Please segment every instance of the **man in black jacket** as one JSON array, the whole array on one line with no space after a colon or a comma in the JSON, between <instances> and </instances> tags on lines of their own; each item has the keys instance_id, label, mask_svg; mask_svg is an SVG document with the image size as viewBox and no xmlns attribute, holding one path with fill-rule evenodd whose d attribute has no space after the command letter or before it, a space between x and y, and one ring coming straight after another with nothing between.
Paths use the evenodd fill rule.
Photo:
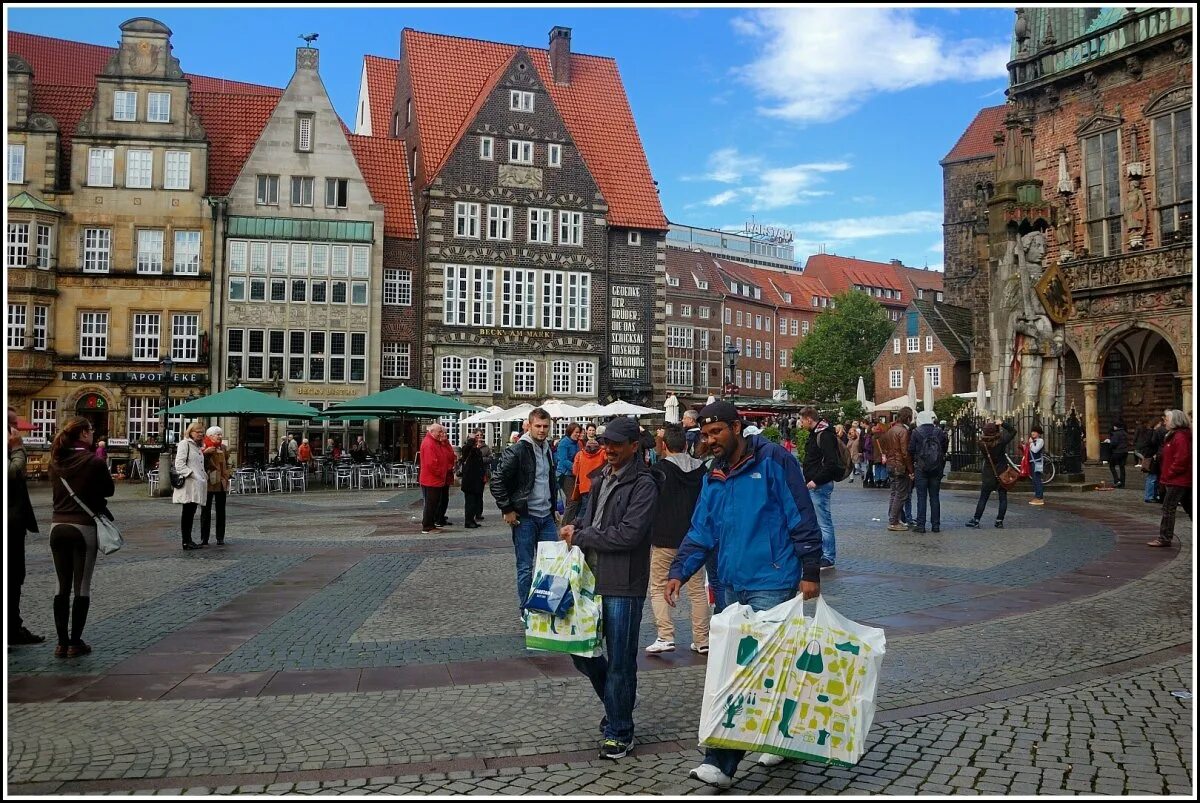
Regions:
<instances>
[{"instance_id":1,"label":"man in black jacket","mask_svg":"<svg viewBox=\"0 0 1200 803\"><path fill-rule=\"evenodd\" d=\"M657 630L656 641L644 649L647 654L675 651L675 629L670 607L661 594L667 582L670 566L681 543L688 531L706 470L703 463L687 453L685 434L680 425L668 424L659 431L657 448L661 459L650 469L659 480L659 495L651 531L650 576L650 597ZM692 626L691 650L701 654L708 654L710 612L703 570L690 579L684 587L690 601Z\"/></svg>"},{"instance_id":2,"label":"man in black jacket","mask_svg":"<svg viewBox=\"0 0 1200 803\"><path fill-rule=\"evenodd\" d=\"M606 453L606 466L593 472L589 502L574 524L560 529L562 541L581 547L596 578L596 593L603 598L602 627L607 657L585 658L573 655L573 664L590 680L605 709L600 757L616 761L631 752L634 742L633 708L636 700L638 638L649 578L650 532L659 491L653 475L638 456L640 448L639 427L635 420L621 417L609 423L601 437Z\"/></svg>"},{"instance_id":3,"label":"man in black jacket","mask_svg":"<svg viewBox=\"0 0 1200 803\"><path fill-rule=\"evenodd\" d=\"M43 643L44 636L32 634L24 625L20 613L21 590L26 574L26 560L25 541L27 532L39 532L31 503L25 477L26 456L20 431L21 423L15 409L8 407L8 458L6 507L8 564L7 568L8 628L8 646Z\"/></svg>"},{"instance_id":4,"label":"man in black jacket","mask_svg":"<svg viewBox=\"0 0 1200 803\"><path fill-rule=\"evenodd\" d=\"M540 407L530 412L526 431L516 443L504 451L488 484L506 523L511 527L516 559L518 604L523 616L523 608L529 594L538 542L558 540L557 524L554 517L557 499L554 459L548 441L551 419L549 413Z\"/></svg>"},{"instance_id":5,"label":"man in black jacket","mask_svg":"<svg viewBox=\"0 0 1200 803\"><path fill-rule=\"evenodd\" d=\"M810 433L806 441L802 467L822 535L822 556L819 567L823 570L833 568L836 560L836 541L831 509L831 496L836 480L841 471L834 428L811 406L806 406L800 412L800 425Z\"/></svg>"}]
</instances>

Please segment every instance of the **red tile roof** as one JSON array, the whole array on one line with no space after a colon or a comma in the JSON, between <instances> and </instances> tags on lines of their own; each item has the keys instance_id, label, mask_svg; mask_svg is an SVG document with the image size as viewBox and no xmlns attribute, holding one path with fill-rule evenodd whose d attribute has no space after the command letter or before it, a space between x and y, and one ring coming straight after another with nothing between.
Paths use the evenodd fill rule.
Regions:
<instances>
[{"instance_id":1,"label":"red tile roof","mask_svg":"<svg viewBox=\"0 0 1200 803\"><path fill-rule=\"evenodd\" d=\"M371 136L378 137L390 137L392 111L400 60L368 55L364 59L364 68L367 79L368 105L370 114Z\"/></svg>"},{"instance_id":2,"label":"red tile roof","mask_svg":"<svg viewBox=\"0 0 1200 803\"><path fill-rule=\"evenodd\" d=\"M98 75L118 48L90 44L32 34L8 31L9 52L20 56L32 67L34 84L64 86L93 87ZM192 91L223 92L242 94L280 94L281 90L277 88L185 73L185 78L190 79Z\"/></svg>"},{"instance_id":3,"label":"red tile roof","mask_svg":"<svg viewBox=\"0 0 1200 803\"><path fill-rule=\"evenodd\" d=\"M916 288L938 291L943 289L944 275L939 271L931 271L885 263L857 259L828 254L816 254L809 257L804 272L805 276L819 279L834 295L844 292L856 284L873 287L887 288L901 291L900 299L878 298L881 304L896 306L905 305L916 297Z\"/></svg>"},{"instance_id":4,"label":"red tile roof","mask_svg":"<svg viewBox=\"0 0 1200 803\"><path fill-rule=\"evenodd\" d=\"M267 95L235 95L220 93L193 91L190 95L191 107L200 119L209 139L208 178L207 195L223 196L228 194L276 107L280 97Z\"/></svg>"},{"instance_id":5,"label":"red tile roof","mask_svg":"<svg viewBox=\"0 0 1200 803\"><path fill-rule=\"evenodd\" d=\"M412 196L408 177L409 171L404 141L375 136L351 135L347 138L359 167L362 171L373 199L377 203L383 204L385 209L384 236L408 239L417 239L417 229Z\"/></svg>"},{"instance_id":6,"label":"red tile roof","mask_svg":"<svg viewBox=\"0 0 1200 803\"><path fill-rule=\"evenodd\" d=\"M615 61L609 58L577 54L571 56L571 85L559 85L553 81L547 49L524 48L608 205L608 221L612 225L666 230L667 223ZM402 51L410 73L427 177L431 178L442 168L487 90L493 86L498 75L520 49L515 45L424 33L405 28L402 34Z\"/></svg>"},{"instance_id":7,"label":"red tile roof","mask_svg":"<svg viewBox=\"0 0 1200 803\"><path fill-rule=\"evenodd\" d=\"M995 156L994 132L1004 127L1007 105L982 108L952 149L942 160L942 164L986 157Z\"/></svg>"},{"instance_id":8,"label":"red tile roof","mask_svg":"<svg viewBox=\"0 0 1200 803\"><path fill-rule=\"evenodd\" d=\"M32 111L46 114L54 118L58 125L59 133L59 172L57 177L60 187L65 188L69 183L73 135L79 122L94 103L95 88L91 87L57 86L40 86L35 84L32 89Z\"/></svg>"}]
</instances>

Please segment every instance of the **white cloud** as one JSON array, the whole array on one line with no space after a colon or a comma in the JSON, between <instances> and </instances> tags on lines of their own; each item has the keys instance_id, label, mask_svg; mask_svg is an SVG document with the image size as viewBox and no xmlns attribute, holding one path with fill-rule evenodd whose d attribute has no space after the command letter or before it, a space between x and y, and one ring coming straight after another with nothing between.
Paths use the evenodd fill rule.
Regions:
<instances>
[{"instance_id":1,"label":"white cloud","mask_svg":"<svg viewBox=\"0 0 1200 803\"><path fill-rule=\"evenodd\" d=\"M912 9L878 8L809 7L764 9L753 12L750 18L735 18L731 26L740 34L770 37L758 59L736 71L771 104L760 109L764 114L797 122L828 122L846 116L874 94L893 92L949 81L971 81L1005 77L1010 48L1006 39L946 41L938 31L918 26Z\"/></svg>"},{"instance_id":2,"label":"white cloud","mask_svg":"<svg viewBox=\"0 0 1200 803\"><path fill-rule=\"evenodd\" d=\"M715 207L727 204L736 199L740 194L738 190L727 190L705 200L703 204L708 206Z\"/></svg>"},{"instance_id":3,"label":"white cloud","mask_svg":"<svg viewBox=\"0 0 1200 803\"><path fill-rule=\"evenodd\" d=\"M788 227L794 231L818 237L826 241L849 241L898 235L923 233L939 230L943 222L942 212L924 211L915 211L896 215L840 219L828 221L812 221L794 224Z\"/></svg>"},{"instance_id":4,"label":"white cloud","mask_svg":"<svg viewBox=\"0 0 1200 803\"><path fill-rule=\"evenodd\" d=\"M851 166L846 162L815 162L782 167L768 167L760 157L741 154L736 147L726 147L713 152L707 159L707 172L700 175L684 177L686 181L709 181L738 186L723 191L701 202L708 207L726 205L740 198L750 211L779 208L803 203L812 198L830 195L830 191L820 188L826 174L848 170Z\"/></svg>"},{"instance_id":5,"label":"white cloud","mask_svg":"<svg viewBox=\"0 0 1200 803\"><path fill-rule=\"evenodd\" d=\"M928 250L932 252L939 253L944 253L944 241L940 240L931 245Z\"/></svg>"},{"instance_id":6,"label":"white cloud","mask_svg":"<svg viewBox=\"0 0 1200 803\"><path fill-rule=\"evenodd\" d=\"M761 165L761 160L756 157L741 155L735 147L727 147L713 152L708 159L708 171L701 178L707 180L730 184L735 184L740 182L746 173L757 171Z\"/></svg>"}]
</instances>

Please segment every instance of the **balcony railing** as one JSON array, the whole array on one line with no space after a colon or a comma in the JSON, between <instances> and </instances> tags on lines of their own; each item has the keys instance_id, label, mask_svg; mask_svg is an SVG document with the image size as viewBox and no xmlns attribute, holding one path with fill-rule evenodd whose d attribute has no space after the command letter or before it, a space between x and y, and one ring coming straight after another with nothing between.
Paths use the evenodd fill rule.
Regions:
<instances>
[{"instance_id":1,"label":"balcony railing","mask_svg":"<svg viewBox=\"0 0 1200 803\"><path fill-rule=\"evenodd\" d=\"M1192 274L1192 246L1191 241L1179 244L1104 257L1086 258L1069 261L1060 266L1067 276L1070 289L1074 294L1078 291L1114 287L1167 278L1190 278Z\"/></svg>"}]
</instances>

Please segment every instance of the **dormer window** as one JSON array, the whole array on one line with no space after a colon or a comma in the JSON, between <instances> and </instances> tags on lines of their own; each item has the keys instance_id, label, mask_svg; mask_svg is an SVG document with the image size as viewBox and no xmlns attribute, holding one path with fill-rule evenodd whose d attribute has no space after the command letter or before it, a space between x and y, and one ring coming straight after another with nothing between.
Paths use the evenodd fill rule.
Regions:
<instances>
[{"instance_id":1,"label":"dormer window","mask_svg":"<svg viewBox=\"0 0 1200 803\"><path fill-rule=\"evenodd\" d=\"M792 297L790 293L786 292L782 294L785 303L790 304L792 303Z\"/></svg>"},{"instance_id":2,"label":"dormer window","mask_svg":"<svg viewBox=\"0 0 1200 803\"><path fill-rule=\"evenodd\" d=\"M531 113L534 111L534 93L526 91L514 90L510 90L510 110L514 110Z\"/></svg>"},{"instance_id":3,"label":"dormer window","mask_svg":"<svg viewBox=\"0 0 1200 803\"><path fill-rule=\"evenodd\" d=\"M672 287L679 287L679 279L668 274L667 277L667 284Z\"/></svg>"},{"instance_id":4,"label":"dormer window","mask_svg":"<svg viewBox=\"0 0 1200 803\"><path fill-rule=\"evenodd\" d=\"M636 231L630 231L628 234L628 244L631 246L640 246L641 242L640 232ZM675 286L678 286L678 279L675 279Z\"/></svg>"}]
</instances>

